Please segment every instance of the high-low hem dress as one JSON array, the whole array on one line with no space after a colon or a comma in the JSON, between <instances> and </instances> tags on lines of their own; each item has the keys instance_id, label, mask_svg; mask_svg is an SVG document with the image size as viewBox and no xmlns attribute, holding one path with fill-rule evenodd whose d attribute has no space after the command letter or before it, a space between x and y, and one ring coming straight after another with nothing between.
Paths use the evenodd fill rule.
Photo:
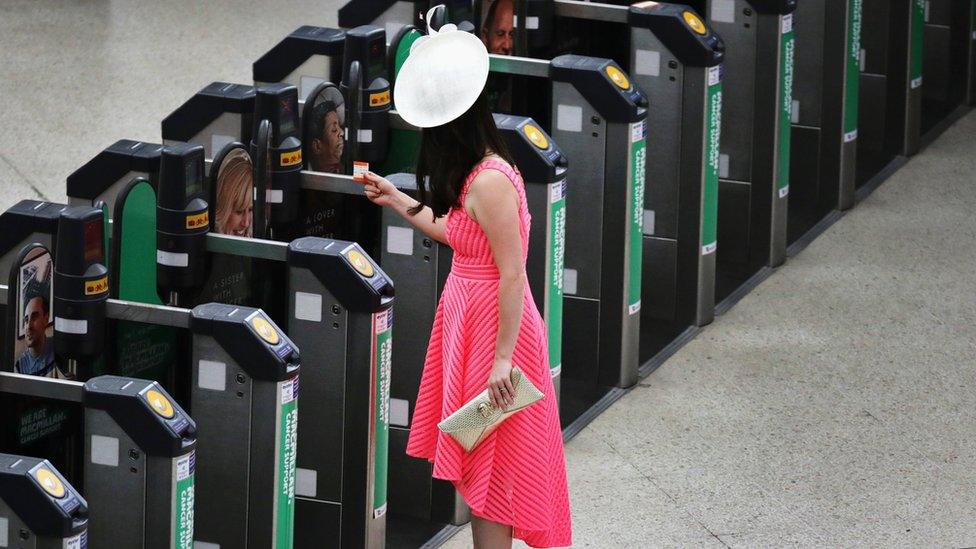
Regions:
<instances>
[{"instance_id":1,"label":"high-low hem dress","mask_svg":"<svg viewBox=\"0 0 976 549\"><path fill-rule=\"evenodd\" d=\"M464 201L470 184L483 169L494 169L506 175L518 192L523 266L527 255L530 222L523 181L519 173L505 162L487 159L475 167L465 180L459 206L448 213L445 226L446 238L453 251L453 264L437 307L406 453L433 462L433 477L453 482L475 516L513 526L513 536L532 547L564 547L572 544L570 510L559 412L549 368L546 329L526 282L524 293L522 319L512 361L546 396L543 400L511 416L470 453L436 427L439 422L486 389L493 362L499 326L499 275L484 231L464 210Z\"/></svg>"}]
</instances>

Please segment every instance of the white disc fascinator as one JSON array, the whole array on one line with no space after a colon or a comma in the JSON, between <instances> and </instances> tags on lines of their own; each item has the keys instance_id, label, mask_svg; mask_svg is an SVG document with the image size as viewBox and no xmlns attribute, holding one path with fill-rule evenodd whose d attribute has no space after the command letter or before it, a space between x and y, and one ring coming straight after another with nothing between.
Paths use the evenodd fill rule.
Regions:
<instances>
[{"instance_id":1,"label":"white disc fascinator","mask_svg":"<svg viewBox=\"0 0 976 549\"><path fill-rule=\"evenodd\" d=\"M397 76L394 88L394 103L397 111L406 122L416 127L425 128L443 125L461 116L473 105L485 87L489 71L489 55L482 41L471 33L458 30L455 24L444 24L439 31L432 30L428 23L428 35L420 38L412 45L410 53ZM437 6L428 11L428 22Z\"/></svg>"}]
</instances>

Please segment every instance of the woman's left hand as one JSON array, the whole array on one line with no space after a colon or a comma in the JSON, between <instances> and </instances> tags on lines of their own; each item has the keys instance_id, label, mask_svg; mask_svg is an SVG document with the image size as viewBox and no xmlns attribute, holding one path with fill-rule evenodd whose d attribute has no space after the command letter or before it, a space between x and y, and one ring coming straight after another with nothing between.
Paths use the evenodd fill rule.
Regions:
<instances>
[{"instance_id":1,"label":"woman's left hand","mask_svg":"<svg viewBox=\"0 0 976 549\"><path fill-rule=\"evenodd\" d=\"M488 382L488 389L491 402L493 406L507 410L508 407L514 404L515 391L511 379L511 374L513 367L510 359L496 358L495 357Z\"/></svg>"}]
</instances>

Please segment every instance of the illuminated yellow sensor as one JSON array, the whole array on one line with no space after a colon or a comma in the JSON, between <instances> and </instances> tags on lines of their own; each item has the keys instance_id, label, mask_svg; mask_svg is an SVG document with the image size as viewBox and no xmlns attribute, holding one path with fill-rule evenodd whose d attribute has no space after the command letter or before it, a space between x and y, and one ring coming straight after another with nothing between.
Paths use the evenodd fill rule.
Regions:
<instances>
[{"instance_id":1,"label":"illuminated yellow sensor","mask_svg":"<svg viewBox=\"0 0 976 549\"><path fill-rule=\"evenodd\" d=\"M369 261L362 253L354 249L347 252L347 257L354 269L366 278L370 278L374 276L375 270Z\"/></svg>"},{"instance_id":2,"label":"illuminated yellow sensor","mask_svg":"<svg viewBox=\"0 0 976 549\"><path fill-rule=\"evenodd\" d=\"M61 481L53 472L45 468L42 468L37 470L35 475L37 480L43 489L50 495L55 498L63 498L66 494L66 490L63 483Z\"/></svg>"},{"instance_id":3,"label":"illuminated yellow sensor","mask_svg":"<svg viewBox=\"0 0 976 549\"><path fill-rule=\"evenodd\" d=\"M87 281L85 281L85 296L96 295L107 292L109 290L108 277L105 276L98 279Z\"/></svg>"},{"instance_id":4,"label":"illuminated yellow sensor","mask_svg":"<svg viewBox=\"0 0 976 549\"><path fill-rule=\"evenodd\" d=\"M610 79L620 88L626 90L630 88L630 83L628 78L621 70L614 66L612 64L606 68L606 72Z\"/></svg>"},{"instance_id":5,"label":"illuminated yellow sensor","mask_svg":"<svg viewBox=\"0 0 976 549\"><path fill-rule=\"evenodd\" d=\"M685 21L691 29L700 35L705 35L707 32L707 28L698 16L689 11L683 11L683 17Z\"/></svg>"},{"instance_id":6,"label":"illuminated yellow sensor","mask_svg":"<svg viewBox=\"0 0 976 549\"><path fill-rule=\"evenodd\" d=\"M301 149L297 149L292 151L288 151L280 153L280 166L290 166L302 163L302 154Z\"/></svg>"},{"instance_id":7,"label":"illuminated yellow sensor","mask_svg":"<svg viewBox=\"0 0 976 549\"><path fill-rule=\"evenodd\" d=\"M257 334L264 340L271 345L277 345L280 340L279 335L275 329L268 320L261 316L256 316L249 321Z\"/></svg>"},{"instance_id":8,"label":"illuminated yellow sensor","mask_svg":"<svg viewBox=\"0 0 976 549\"><path fill-rule=\"evenodd\" d=\"M382 92L369 94L369 102L371 107L376 107L385 105L390 103L391 97L390 92L391 91L387 90Z\"/></svg>"},{"instance_id":9,"label":"illuminated yellow sensor","mask_svg":"<svg viewBox=\"0 0 976 549\"><path fill-rule=\"evenodd\" d=\"M155 412L166 419L170 419L174 417L175 411L170 401L163 394L158 391L152 389L146 392L145 398Z\"/></svg>"},{"instance_id":10,"label":"illuminated yellow sensor","mask_svg":"<svg viewBox=\"0 0 976 549\"><path fill-rule=\"evenodd\" d=\"M522 128L525 134L534 145L541 149L548 149L549 143L544 134L535 126L531 124L527 124Z\"/></svg>"},{"instance_id":11,"label":"illuminated yellow sensor","mask_svg":"<svg viewBox=\"0 0 976 549\"><path fill-rule=\"evenodd\" d=\"M185 223L186 229L197 229L205 226L209 224L209 217L208 212L203 212L203 213L186 216Z\"/></svg>"}]
</instances>

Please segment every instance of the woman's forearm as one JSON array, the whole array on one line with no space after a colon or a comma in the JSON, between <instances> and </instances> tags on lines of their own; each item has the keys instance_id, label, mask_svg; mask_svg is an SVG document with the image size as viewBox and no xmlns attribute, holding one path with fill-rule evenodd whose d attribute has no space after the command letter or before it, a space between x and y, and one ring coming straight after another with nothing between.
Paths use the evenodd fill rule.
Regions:
<instances>
[{"instance_id":1,"label":"woman's forearm","mask_svg":"<svg viewBox=\"0 0 976 549\"><path fill-rule=\"evenodd\" d=\"M499 302L499 329L496 342L495 359L511 360L516 344L520 328L523 305L525 282L524 272L518 274L502 275L499 282L498 298Z\"/></svg>"},{"instance_id":2,"label":"woman's forearm","mask_svg":"<svg viewBox=\"0 0 976 549\"><path fill-rule=\"evenodd\" d=\"M431 238L441 243L447 244L443 218L435 218L430 207L424 206L422 210L414 215L408 211L420 203L402 191L398 191L396 199L392 205L393 209L413 226Z\"/></svg>"}]
</instances>

